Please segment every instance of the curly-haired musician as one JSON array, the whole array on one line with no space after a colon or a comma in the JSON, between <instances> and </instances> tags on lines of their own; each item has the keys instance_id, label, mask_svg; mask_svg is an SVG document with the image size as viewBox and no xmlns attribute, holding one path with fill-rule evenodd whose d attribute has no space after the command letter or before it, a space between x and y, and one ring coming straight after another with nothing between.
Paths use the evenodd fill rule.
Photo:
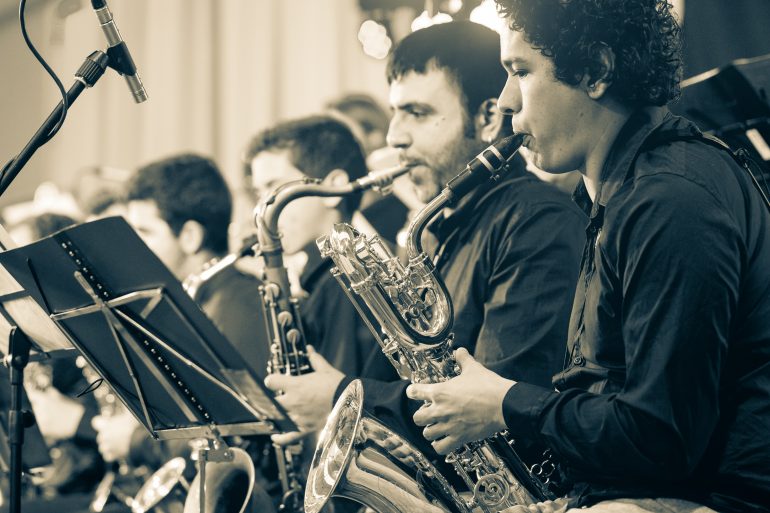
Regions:
<instances>
[{"instance_id":1,"label":"curly-haired musician","mask_svg":"<svg viewBox=\"0 0 770 513\"><path fill-rule=\"evenodd\" d=\"M455 343L474 352L485 364L509 377L524 371L531 381L545 385L560 366L571 301L575 286L586 219L564 194L525 171L523 161L517 157L508 175L499 182L481 187L436 221L431 229L436 239L431 252L454 303ZM410 176L419 197L427 202L478 153L508 129L497 106L497 95L506 80L498 61L499 37L489 28L470 22L452 22L417 31L404 38L393 52L389 65L390 103L394 113L388 132L388 143L399 152L402 163L412 166ZM418 406L405 398L406 381L386 383L365 378L366 398L381 420L415 440L425 442L405 411ZM349 372L344 379L337 373L322 381L320 376L302 388L296 378L277 376L268 378L270 386L300 397L325 389L338 395L356 375ZM321 427L333 405L330 400L303 406L300 423L309 429Z\"/></svg>"},{"instance_id":2,"label":"curly-haired musician","mask_svg":"<svg viewBox=\"0 0 770 513\"><path fill-rule=\"evenodd\" d=\"M688 120L672 116L664 106L679 94L680 58L679 29L666 0L496 0L508 24L502 35L502 62L509 74L498 105L512 116L513 131L528 134L525 143L540 168L557 173L578 169L583 178L574 199L590 216L581 274L572 313L563 371L554 377L555 389L536 385L513 373L510 381L487 370L462 351L456 354L464 370L461 376L443 384L410 386L409 397L430 401L413 416L437 451L445 453L460 444L506 428L517 439L538 440L551 448L575 483L567 501L541 505L544 512L591 505L579 511L767 511L770 499L770 325L770 216L748 173L720 143L705 139Z\"/></svg>"}]
</instances>

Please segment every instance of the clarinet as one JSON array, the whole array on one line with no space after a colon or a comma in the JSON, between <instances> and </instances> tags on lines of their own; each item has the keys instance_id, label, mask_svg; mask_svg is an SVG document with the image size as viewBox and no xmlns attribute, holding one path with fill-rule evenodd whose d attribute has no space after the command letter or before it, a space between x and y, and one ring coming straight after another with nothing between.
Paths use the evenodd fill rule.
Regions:
<instances>
[{"instance_id":1,"label":"clarinet","mask_svg":"<svg viewBox=\"0 0 770 513\"><path fill-rule=\"evenodd\" d=\"M283 260L283 251L277 226L279 216L287 204L296 199L309 196L344 196L368 189L386 190L393 180L408 171L408 167L395 167L370 173L366 176L343 186L323 185L321 180L308 178L287 183L277 188L262 202L256 207L254 216L261 257L264 261L263 282L260 291L270 346L270 358L267 369L269 374L277 373L296 376L312 372L307 350L307 342L303 332L298 298L292 295L288 273ZM303 448L300 442L285 446L274 445L276 454L280 480L283 492L279 511L293 513L303 511L304 491L300 458Z\"/></svg>"}]
</instances>

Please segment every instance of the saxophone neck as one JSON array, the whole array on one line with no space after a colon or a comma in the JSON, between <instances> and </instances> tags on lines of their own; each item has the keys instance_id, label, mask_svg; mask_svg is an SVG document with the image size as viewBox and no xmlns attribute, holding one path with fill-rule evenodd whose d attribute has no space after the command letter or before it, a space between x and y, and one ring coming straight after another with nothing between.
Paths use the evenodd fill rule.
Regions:
<instances>
[{"instance_id":1,"label":"saxophone neck","mask_svg":"<svg viewBox=\"0 0 770 513\"><path fill-rule=\"evenodd\" d=\"M438 214L444 207L452 201L454 196L451 190L445 188L441 193L418 212L411 221L407 229L407 240L406 244L407 254L409 261L421 260L425 259L425 253L422 247L422 234L427 226Z\"/></svg>"}]
</instances>

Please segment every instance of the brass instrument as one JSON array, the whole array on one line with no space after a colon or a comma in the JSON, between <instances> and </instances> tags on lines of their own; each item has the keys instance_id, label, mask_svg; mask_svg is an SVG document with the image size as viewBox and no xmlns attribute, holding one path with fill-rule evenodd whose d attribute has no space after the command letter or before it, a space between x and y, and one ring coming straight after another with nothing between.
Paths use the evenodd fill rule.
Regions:
<instances>
[{"instance_id":1,"label":"brass instrument","mask_svg":"<svg viewBox=\"0 0 770 513\"><path fill-rule=\"evenodd\" d=\"M277 188L255 209L255 221L261 257L265 262L263 284L260 289L270 344L270 359L267 373L279 373L291 375L302 375L313 371L308 357L297 298L292 296L288 272L283 261L283 252L278 229L278 219L285 206L296 199L309 196L333 197L354 194L369 188L384 189L397 177L407 172L409 168L397 167L375 172L343 186L324 185L320 179L306 179L290 182ZM278 462L279 475L283 492L279 511L296 512L302 511L303 486L299 460L302 452L301 443L285 446L274 446Z\"/></svg>"},{"instance_id":2,"label":"brass instrument","mask_svg":"<svg viewBox=\"0 0 770 513\"><path fill-rule=\"evenodd\" d=\"M363 414L363 387L359 379L349 384L336 403L324 429L321 433L308 478L305 497L305 513L318 513L331 496L341 496L357 501L380 513L420 512L433 513L472 513L471 509L429 460L407 441L372 417Z\"/></svg>"},{"instance_id":3,"label":"brass instrument","mask_svg":"<svg viewBox=\"0 0 770 513\"><path fill-rule=\"evenodd\" d=\"M242 241L240 249L221 258L215 258L205 264L200 272L191 274L185 278L182 284L184 290L195 302L199 301L201 292L203 285L221 272L236 264L239 259L246 256L252 256L256 254L256 238L252 236Z\"/></svg>"},{"instance_id":4,"label":"brass instrument","mask_svg":"<svg viewBox=\"0 0 770 513\"><path fill-rule=\"evenodd\" d=\"M433 383L447 380L458 375L459 369L451 352L453 312L450 296L420 242L422 231L436 214L484 181L497 179L505 170L507 161L519 150L523 137L517 133L485 149L460 174L450 181L442 192L419 212L409 225L407 246L408 264L404 266L377 237L367 238L347 224L337 224L331 235L317 240L322 255L331 257L335 263L333 273L370 326L383 351L402 376L416 383ZM501 511L515 505L526 505L554 497L545 484L537 479L514 451L504 432L487 439L467 444L449 454L446 458L472 493L472 498L458 500L459 494L427 494L430 498L419 508L437 511L467 511L475 509L488 513ZM370 437L365 426L373 420L346 412L338 404L327 422L309 473L305 504L307 513L317 512L330 496L344 496L363 503L383 513L401 511L396 507L383 507L381 492L388 473L381 470L382 478L364 491L351 485L360 471L352 466L366 453L382 446ZM390 461L393 475L403 479L404 465L389 450L380 451L380 466ZM427 480L425 470L419 469L410 486L422 490L433 487L434 474ZM352 403L360 403L362 390L350 392L357 397Z\"/></svg>"}]
</instances>

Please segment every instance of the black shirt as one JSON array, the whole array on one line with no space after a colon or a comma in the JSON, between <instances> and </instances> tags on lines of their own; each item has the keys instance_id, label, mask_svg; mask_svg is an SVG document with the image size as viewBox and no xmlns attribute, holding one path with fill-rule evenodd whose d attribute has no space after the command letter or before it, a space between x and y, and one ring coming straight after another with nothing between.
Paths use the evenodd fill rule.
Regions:
<instances>
[{"instance_id":1,"label":"black shirt","mask_svg":"<svg viewBox=\"0 0 770 513\"><path fill-rule=\"evenodd\" d=\"M636 112L618 135L605 164L594 204L580 184L574 198L591 214L583 263L572 315L565 370L553 378L558 391L520 382L510 389L503 404L507 424L514 437L536 438L552 448L576 482L574 505L587 505L612 497L679 497L699 502L721 511L765 511L770 502L770 217L746 173L727 152L697 141L647 146L646 139L674 129L696 130L690 123L660 107Z\"/></svg>"},{"instance_id":2,"label":"black shirt","mask_svg":"<svg viewBox=\"0 0 770 513\"><path fill-rule=\"evenodd\" d=\"M520 159L502 181L484 185L464 199L449 217L436 221L431 230L437 235L439 244L434 253L426 243L426 250L435 254L437 268L449 291L454 307L454 346L467 348L481 363L505 376L525 375L534 382L547 386L553 373L560 368L571 303L577 279L586 218L564 193L525 171ZM404 391L408 382L384 383L364 379L365 406L382 421L430 454L434 454L411 417L421 403L406 398ZM352 378L347 378L338 389L338 395Z\"/></svg>"},{"instance_id":3,"label":"black shirt","mask_svg":"<svg viewBox=\"0 0 770 513\"><path fill-rule=\"evenodd\" d=\"M213 276L200 287L197 296L197 301L201 308L239 353L247 364L261 377L265 378L269 359L269 345L262 306L262 301L259 291L260 281L253 276L242 273L234 267L227 267Z\"/></svg>"}]
</instances>

